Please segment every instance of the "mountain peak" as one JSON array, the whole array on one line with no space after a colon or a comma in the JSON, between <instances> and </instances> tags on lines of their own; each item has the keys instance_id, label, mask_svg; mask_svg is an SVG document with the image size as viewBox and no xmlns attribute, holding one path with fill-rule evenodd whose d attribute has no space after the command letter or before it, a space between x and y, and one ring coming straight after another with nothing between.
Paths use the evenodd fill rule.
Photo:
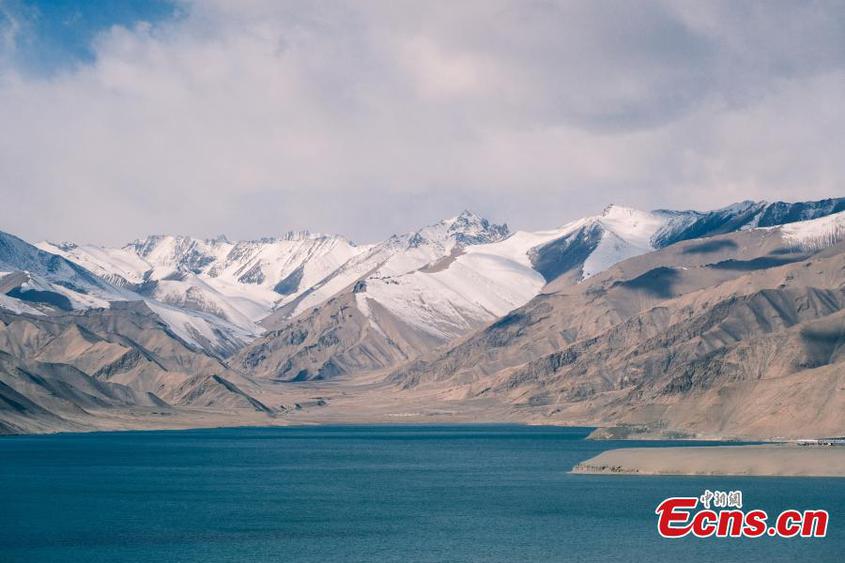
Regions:
<instances>
[{"instance_id":1,"label":"mountain peak","mask_svg":"<svg viewBox=\"0 0 845 563\"><path fill-rule=\"evenodd\" d=\"M320 235L313 235L309 230L305 229L303 230L291 230L283 234L280 238L280 240L289 241L299 241L306 240L312 238L320 238Z\"/></svg>"},{"instance_id":2,"label":"mountain peak","mask_svg":"<svg viewBox=\"0 0 845 563\"><path fill-rule=\"evenodd\" d=\"M465 246L490 243L507 238L510 234L507 224L496 225L472 212L466 209L458 215L425 227L416 232L401 236L395 235L390 240L407 240L408 246L414 248L430 243L442 245L449 247L454 243Z\"/></svg>"},{"instance_id":3,"label":"mountain peak","mask_svg":"<svg viewBox=\"0 0 845 563\"><path fill-rule=\"evenodd\" d=\"M480 220L484 219L472 211L468 209L464 209L460 214L456 216L453 220L465 219L470 220Z\"/></svg>"},{"instance_id":4,"label":"mountain peak","mask_svg":"<svg viewBox=\"0 0 845 563\"><path fill-rule=\"evenodd\" d=\"M611 213L612 213L614 209L617 205L613 203L610 203L603 209L600 215L602 216L606 216Z\"/></svg>"},{"instance_id":5,"label":"mountain peak","mask_svg":"<svg viewBox=\"0 0 845 563\"><path fill-rule=\"evenodd\" d=\"M647 212L638 209L611 203L604 208L600 216L608 218L623 217L628 217L638 215L647 214Z\"/></svg>"},{"instance_id":6,"label":"mountain peak","mask_svg":"<svg viewBox=\"0 0 845 563\"><path fill-rule=\"evenodd\" d=\"M494 224L484 218L477 215L469 210L466 209L453 219L446 222L449 224L447 232L449 236L459 243L464 245L481 244L499 241L509 236L510 232L506 223L499 225Z\"/></svg>"}]
</instances>

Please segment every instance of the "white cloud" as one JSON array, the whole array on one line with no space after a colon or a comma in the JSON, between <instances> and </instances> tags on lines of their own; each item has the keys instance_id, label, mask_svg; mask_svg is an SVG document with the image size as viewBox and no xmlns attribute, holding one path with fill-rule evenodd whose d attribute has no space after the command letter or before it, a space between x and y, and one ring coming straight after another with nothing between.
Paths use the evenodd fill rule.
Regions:
<instances>
[{"instance_id":1,"label":"white cloud","mask_svg":"<svg viewBox=\"0 0 845 563\"><path fill-rule=\"evenodd\" d=\"M0 79L0 228L31 238L60 238L115 243L153 232L226 233L234 237L270 235L294 228L341 232L363 241L411 228L468 207L521 228L551 227L615 201L637 206L712 207L747 198L806 199L840 195L845 166L842 162L845 82L842 24L822 4L646 3L562 2L284 2L252 0L245 2L200 2L185 4L185 15L163 25L113 29L96 39L96 62L47 77L33 77L7 65Z\"/></svg>"}]
</instances>

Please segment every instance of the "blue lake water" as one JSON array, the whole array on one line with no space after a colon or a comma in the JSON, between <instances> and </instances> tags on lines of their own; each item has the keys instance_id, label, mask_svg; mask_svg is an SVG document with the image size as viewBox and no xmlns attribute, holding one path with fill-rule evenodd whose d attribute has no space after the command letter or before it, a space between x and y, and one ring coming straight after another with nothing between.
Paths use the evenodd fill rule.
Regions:
<instances>
[{"instance_id":1,"label":"blue lake water","mask_svg":"<svg viewBox=\"0 0 845 563\"><path fill-rule=\"evenodd\" d=\"M652 477L568 475L571 466L610 447L659 446L651 442L600 442L584 440L588 429L508 426L339 426L299 428L260 428L0 437L0 562L74 561L85 562L160 561L202 562L269 561L565 561L843 561L845 550L845 479ZM830 513L829 537L818 539L661 539L656 532L655 505L668 496L698 496L704 489L743 490L746 508L763 508L774 514L786 508L826 508Z\"/></svg>"}]
</instances>

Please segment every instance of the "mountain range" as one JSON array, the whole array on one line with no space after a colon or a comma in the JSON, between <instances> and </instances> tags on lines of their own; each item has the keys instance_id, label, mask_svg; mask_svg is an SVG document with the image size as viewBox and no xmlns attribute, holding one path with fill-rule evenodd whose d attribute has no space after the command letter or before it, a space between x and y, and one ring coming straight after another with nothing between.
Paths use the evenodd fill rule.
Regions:
<instances>
[{"instance_id":1,"label":"mountain range","mask_svg":"<svg viewBox=\"0 0 845 563\"><path fill-rule=\"evenodd\" d=\"M9 433L112 428L143 428L340 421L451 420L515 421L595 425L607 436L771 437L842 434L845 429L845 381L839 376L845 332L845 197L812 202L743 202L713 211L641 211L611 204L600 213L543 232L514 231L468 212L375 244L357 245L340 236L295 232L247 242L157 234L116 248L48 241L33 244L0 232L0 431Z\"/></svg>"}]
</instances>

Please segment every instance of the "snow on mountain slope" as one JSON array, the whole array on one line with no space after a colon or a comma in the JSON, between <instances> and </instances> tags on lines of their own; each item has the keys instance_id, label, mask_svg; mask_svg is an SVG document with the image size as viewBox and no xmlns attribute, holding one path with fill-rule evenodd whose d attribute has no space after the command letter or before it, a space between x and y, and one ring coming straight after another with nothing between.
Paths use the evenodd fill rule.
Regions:
<instances>
[{"instance_id":1,"label":"snow on mountain slope","mask_svg":"<svg viewBox=\"0 0 845 563\"><path fill-rule=\"evenodd\" d=\"M191 262L161 253L149 261L137 254L135 243L119 248L105 248L92 245L77 245L70 243L39 242L37 246L46 251L56 253L88 269L104 279L118 286L150 298L179 307L213 314L229 322L253 332L257 329L253 324L269 313L278 297L272 290L230 281L224 277L215 279L201 273L197 275L186 266ZM155 237L166 244L177 237Z\"/></svg>"},{"instance_id":2,"label":"snow on mountain slope","mask_svg":"<svg viewBox=\"0 0 845 563\"><path fill-rule=\"evenodd\" d=\"M845 240L845 211L812 220L792 223L774 228L779 228L786 242L793 244L803 250L812 250L824 248Z\"/></svg>"},{"instance_id":3,"label":"snow on mountain slope","mask_svg":"<svg viewBox=\"0 0 845 563\"><path fill-rule=\"evenodd\" d=\"M815 219L845 210L845 197L818 201L790 203L786 202L745 201L708 212L660 210L646 212L615 205L609 206L599 215L578 220L567 225L561 230L568 231L563 236L533 250L532 261L535 268L550 282L565 275L571 281L581 281L605 270L620 261L665 247L676 242L758 227L767 227Z\"/></svg>"},{"instance_id":4,"label":"snow on mountain slope","mask_svg":"<svg viewBox=\"0 0 845 563\"><path fill-rule=\"evenodd\" d=\"M93 250L86 254L73 245L64 245L56 249L70 258L46 251L9 234L0 232L0 271L5 272L0 277L0 307L16 313L41 314L54 312L109 308L113 302L128 301L143 301L167 323L174 332L190 344L218 355L229 355L262 332L260 328L246 318L236 317L232 322L221 317L184 308L182 303L169 305L135 292L138 288L121 275L119 280L111 270L112 266L130 279L138 279L138 263L120 253ZM80 255L86 256L97 274L76 262ZM215 304L222 308L230 307L224 300Z\"/></svg>"},{"instance_id":5,"label":"snow on mountain slope","mask_svg":"<svg viewBox=\"0 0 845 563\"><path fill-rule=\"evenodd\" d=\"M249 315L244 313L241 308L247 309L247 313L260 314L260 311L248 309L245 304L232 297L225 296L197 275L191 274L184 274L177 277L166 278L147 285L153 286L154 290L150 292L157 301L179 308L208 313L223 319L237 326L243 327L248 330L255 325Z\"/></svg>"},{"instance_id":6,"label":"snow on mountain slope","mask_svg":"<svg viewBox=\"0 0 845 563\"><path fill-rule=\"evenodd\" d=\"M542 233L518 232L502 241L453 249L450 254L413 271L398 275L371 275L359 286L356 297L359 305L371 298L412 326L442 341L459 336L525 303L538 293L546 283L543 277L531 267L528 255L529 249L561 234L556 231Z\"/></svg>"},{"instance_id":7,"label":"snow on mountain slope","mask_svg":"<svg viewBox=\"0 0 845 563\"><path fill-rule=\"evenodd\" d=\"M356 286L358 307L366 314L369 309L365 300L374 300L398 317L427 334L443 341L462 335L526 303L540 292L549 280L543 275L555 272L559 274L572 268L582 268L584 278L606 269L617 262L652 250L652 240L657 232L689 217L667 212L650 213L618 206L610 206L600 215L574 221L556 230L537 232L518 232L503 240L468 246L458 245L439 247L440 255L448 249L449 253L430 260L431 255L419 258L429 262L403 273L393 273L391 268L379 268ZM562 244L568 251L561 254L554 251ZM537 268L538 262L546 268Z\"/></svg>"},{"instance_id":8,"label":"snow on mountain slope","mask_svg":"<svg viewBox=\"0 0 845 563\"><path fill-rule=\"evenodd\" d=\"M124 249L103 248L91 245L80 246L73 243L52 243L43 241L35 244L36 247L44 251L61 256L85 268L100 277L105 279L118 286L123 286L129 284L138 284L144 281L144 275L150 266L136 255Z\"/></svg>"},{"instance_id":9,"label":"snow on mountain slope","mask_svg":"<svg viewBox=\"0 0 845 563\"><path fill-rule=\"evenodd\" d=\"M676 242L759 227L770 227L815 219L837 213L845 210L845 198L831 198L817 201L792 202L742 201L726 207L706 212L698 212L694 221L662 231L655 236L655 244L659 249Z\"/></svg>"},{"instance_id":10,"label":"snow on mountain slope","mask_svg":"<svg viewBox=\"0 0 845 563\"><path fill-rule=\"evenodd\" d=\"M251 325L240 326L226 321L215 315L174 306L154 300L146 299L146 304L174 333L187 343L221 357L228 357L237 351L245 344L255 339L261 333L257 326Z\"/></svg>"},{"instance_id":11,"label":"snow on mountain slope","mask_svg":"<svg viewBox=\"0 0 845 563\"><path fill-rule=\"evenodd\" d=\"M658 232L667 227L676 216L657 212L646 212L611 204L600 216L588 219L591 223L602 225L604 232L596 247L582 266L582 279L588 278L623 260L654 250L653 238Z\"/></svg>"},{"instance_id":12,"label":"snow on mountain slope","mask_svg":"<svg viewBox=\"0 0 845 563\"><path fill-rule=\"evenodd\" d=\"M307 232L291 232L281 237L231 243L223 237L207 240L194 239L187 237L157 236L133 242L125 248L135 253L153 268L152 279L161 279L176 271L186 271L222 282L256 287L265 291L264 295L271 301L290 299L300 291L318 282L362 250L340 236L313 235Z\"/></svg>"},{"instance_id":13,"label":"snow on mountain slope","mask_svg":"<svg viewBox=\"0 0 845 563\"><path fill-rule=\"evenodd\" d=\"M532 265L549 282L565 276L577 282L592 276L623 260L654 250L657 246L656 240L664 233L683 228L698 218L697 212L658 211L648 212L610 204L600 215L588 217L571 222L560 229L562 235L531 250L530 254Z\"/></svg>"},{"instance_id":14,"label":"snow on mountain slope","mask_svg":"<svg viewBox=\"0 0 845 563\"><path fill-rule=\"evenodd\" d=\"M46 306L58 304L65 309L83 309L93 307L107 307L109 301L122 299L124 294L117 288L71 261L59 256L41 250L15 236L0 231L0 270L9 272L2 280L2 293L30 303L42 303Z\"/></svg>"},{"instance_id":15,"label":"snow on mountain slope","mask_svg":"<svg viewBox=\"0 0 845 563\"><path fill-rule=\"evenodd\" d=\"M532 274L526 256L516 274L502 282L498 280L510 267L499 264L484 268L471 262L501 262L496 255L486 261L482 255L468 260L463 255L504 240L503 248L509 248L507 225L495 225L465 210L459 215L410 233L395 235L350 260L329 277L293 302L279 309L262 323L268 332L241 351L235 361L258 377L297 381L328 378L383 369L407 360L484 321L491 315L490 308L505 307L501 302L511 300L507 293L525 291L518 281L520 275L534 278L534 284L543 285L536 274ZM477 272L486 269L501 287L480 291L484 277ZM445 272L455 260L467 261L468 266Z\"/></svg>"},{"instance_id":16,"label":"snow on mountain slope","mask_svg":"<svg viewBox=\"0 0 845 563\"><path fill-rule=\"evenodd\" d=\"M507 224L495 225L465 209L459 216L446 219L413 232L392 236L383 242L371 246L344 264L330 275L279 310L272 322L294 317L303 311L318 305L358 281L397 276L411 272L448 256L457 248L470 248L475 245L495 242L507 238L509 234Z\"/></svg>"},{"instance_id":17,"label":"snow on mountain slope","mask_svg":"<svg viewBox=\"0 0 845 563\"><path fill-rule=\"evenodd\" d=\"M118 250L87 245L40 243L42 249L59 254L90 269L106 279L120 281L153 298L186 308L215 314L229 322L245 327L268 315L275 306L294 300L299 294L320 281L362 250L341 237L316 235L305 233L289 233L282 237L232 243L224 237L203 240L180 236L153 236L137 240Z\"/></svg>"}]
</instances>

